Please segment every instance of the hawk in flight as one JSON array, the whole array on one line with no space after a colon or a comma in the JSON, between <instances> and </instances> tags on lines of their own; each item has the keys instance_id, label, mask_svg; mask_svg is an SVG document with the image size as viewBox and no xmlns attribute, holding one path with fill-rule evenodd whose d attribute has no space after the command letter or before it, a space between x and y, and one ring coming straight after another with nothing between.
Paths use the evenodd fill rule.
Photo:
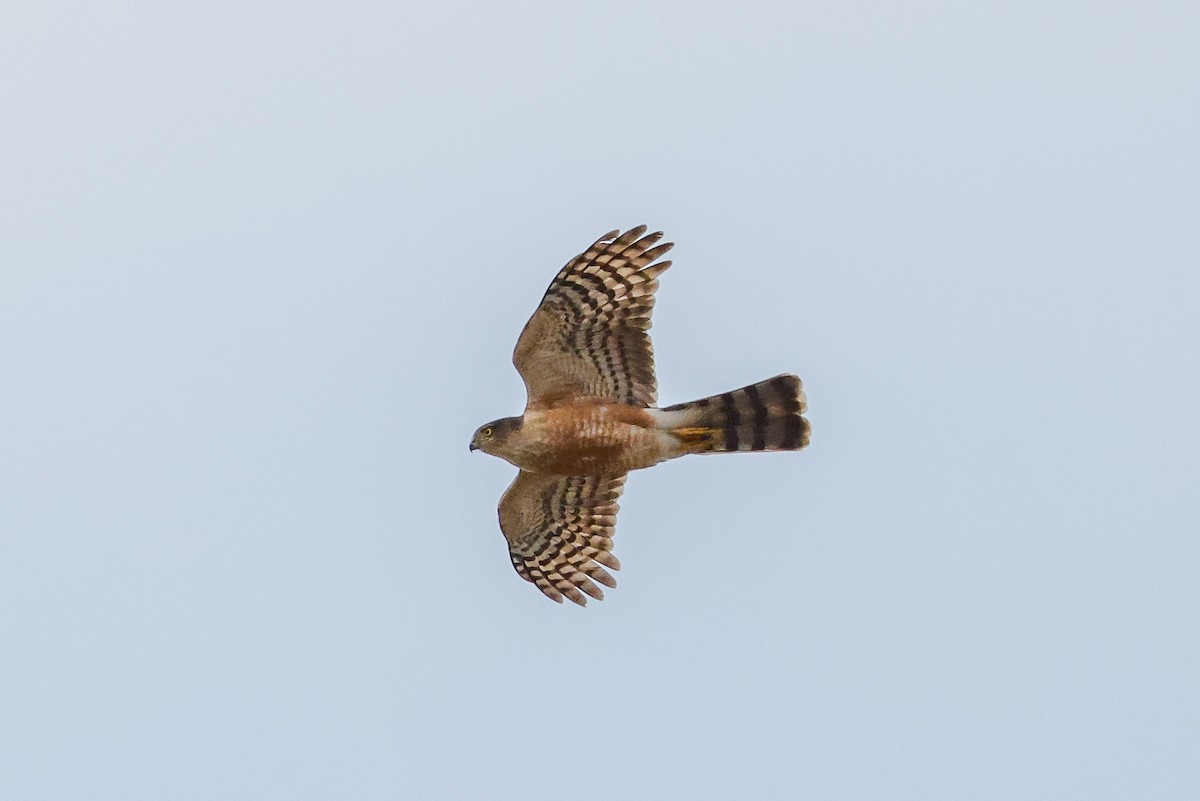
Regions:
<instances>
[{"instance_id":1,"label":"hawk in flight","mask_svg":"<svg viewBox=\"0 0 1200 801\"><path fill-rule=\"evenodd\" d=\"M526 384L528 399L523 415L490 421L475 431L469 448L501 457L521 470L498 504L499 520L516 571L557 603L567 598L581 605L604 596L597 583L613 588L617 584L606 568L620 568L611 548L618 499L628 472L691 453L798 450L808 445L810 431L801 379L785 373L749 386L687 403L656 408L656 379L648 329L659 277L672 263L659 260L673 243L656 244L663 235L639 226L623 233L610 231L567 264L554 279L517 341L512 361Z\"/></svg>"}]
</instances>

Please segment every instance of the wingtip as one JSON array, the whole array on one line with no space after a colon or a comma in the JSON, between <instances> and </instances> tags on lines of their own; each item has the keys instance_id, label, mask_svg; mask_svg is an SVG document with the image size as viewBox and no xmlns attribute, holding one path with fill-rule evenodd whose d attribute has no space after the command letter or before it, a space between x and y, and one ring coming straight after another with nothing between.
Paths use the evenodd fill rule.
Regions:
<instances>
[{"instance_id":1,"label":"wingtip","mask_svg":"<svg viewBox=\"0 0 1200 801\"><path fill-rule=\"evenodd\" d=\"M581 606L585 607L587 604L587 597L578 589L572 586L571 588L562 590L563 595L568 599Z\"/></svg>"}]
</instances>

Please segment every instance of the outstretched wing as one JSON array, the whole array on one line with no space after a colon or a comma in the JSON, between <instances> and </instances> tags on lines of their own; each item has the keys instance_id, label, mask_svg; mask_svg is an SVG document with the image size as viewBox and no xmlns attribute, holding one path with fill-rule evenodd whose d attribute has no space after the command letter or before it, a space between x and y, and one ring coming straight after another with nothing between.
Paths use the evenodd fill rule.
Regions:
<instances>
[{"instance_id":1,"label":"outstretched wing","mask_svg":"<svg viewBox=\"0 0 1200 801\"><path fill-rule=\"evenodd\" d=\"M671 261L654 262L674 245L667 243L655 246L663 233L645 234L646 226L639 226L619 235L617 231L607 233L563 268L551 284L539 306L521 333L512 360L526 383L529 408L545 408L569 398L590 397L645 407L655 404L656 388L652 347L648 332L658 276L669 267Z\"/></svg>"},{"instance_id":2,"label":"outstretched wing","mask_svg":"<svg viewBox=\"0 0 1200 801\"><path fill-rule=\"evenodd\" d=\"M619 562L610 552L619 496L625 483L625 475L613 477L549 475L521 471L501 499L498 507L500 527L508 541L511 561L520 575L537 586L546 595L560 604L564 596L580 605L586 605L585 593L598 600L603 599L603 593L592 580L614 588L617 583L604 567L619 569Z\"/></svg>"}]
</instances>

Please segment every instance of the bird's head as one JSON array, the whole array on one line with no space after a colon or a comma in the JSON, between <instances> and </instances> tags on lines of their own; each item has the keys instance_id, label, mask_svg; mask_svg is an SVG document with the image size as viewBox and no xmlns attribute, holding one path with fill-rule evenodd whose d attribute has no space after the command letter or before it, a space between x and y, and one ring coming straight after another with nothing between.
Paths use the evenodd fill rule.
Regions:
<instances>
[{"instance_id":1,"label":"bird's head","mask_svg":"<svg viewBox=\"0 0 1200 801\"><path fill-rule=\"evenodd\" d=\"M503 448L511 434L521 428L523 421L521 417L508 417L489 422L476 430L470 444L470 451L480 450L491 455L502 455Z\"/></svg>"}]
</instances>

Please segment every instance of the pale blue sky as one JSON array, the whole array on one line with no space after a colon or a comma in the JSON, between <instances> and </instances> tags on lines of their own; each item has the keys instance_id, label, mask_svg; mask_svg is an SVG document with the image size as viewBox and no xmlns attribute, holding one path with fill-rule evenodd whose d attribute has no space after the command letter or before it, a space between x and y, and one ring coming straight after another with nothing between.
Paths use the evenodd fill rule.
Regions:
<instances>
[{"instance_id":1,"label":"pale blue sky","mask_svg":"<svg viewBox=\"0 0 1200 801\"><path fill-rule=\"evenodd\" d=\"M1194 3L530 3L8 3L0 13L0 794L8 799L947 799L1194 799L1200 796L1200 245L1200 13ZM508 359L517 334L558 267L601 233L645 222L678 243L659 295L654 332L662 401L675 403L791 370L808 386L814 444L801 454L686 459L631 476L618 525L619 587L586 609L554 606L510 569L494 510L513 468L466 448L477 424L521 410L523 387Z\"/></svg>"}]
</instances>

